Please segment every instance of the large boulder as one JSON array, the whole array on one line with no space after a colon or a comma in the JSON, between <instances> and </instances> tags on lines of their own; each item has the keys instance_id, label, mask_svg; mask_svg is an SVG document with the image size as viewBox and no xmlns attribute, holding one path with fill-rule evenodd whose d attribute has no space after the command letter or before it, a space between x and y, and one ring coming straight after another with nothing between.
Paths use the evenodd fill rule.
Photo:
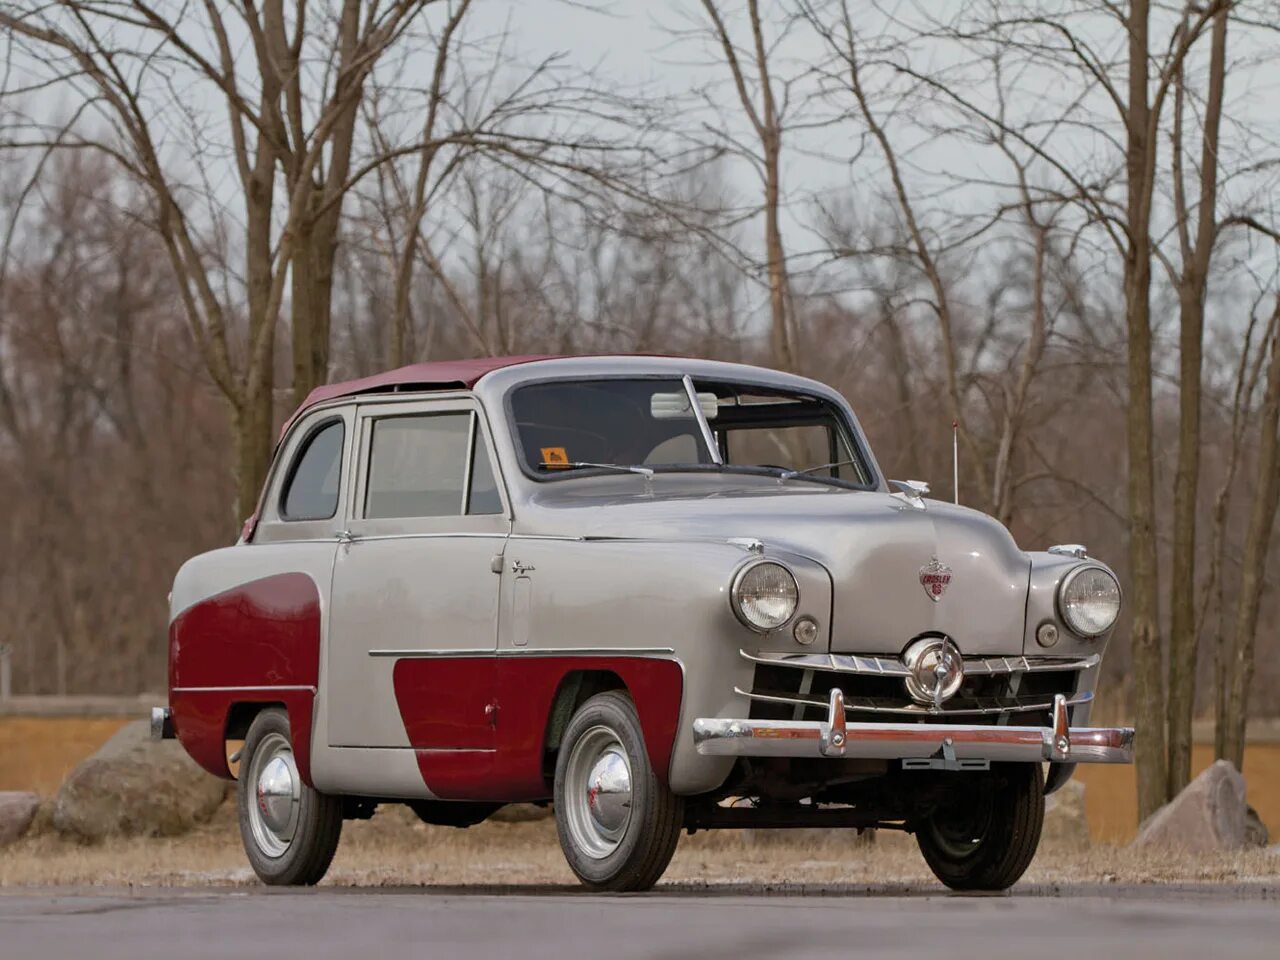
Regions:
<instances>
[{"instance_id":1,"label":"large boulder","mask_svg":"<svg viewBox=\"0 0 1280 960\"><path fill-rule=\"evenodd\" d=\"M22 837L27 831L40 805L40 798L37 794L26 792L0 791L0 847L5 846Z\"/></svg>"},{"instance_id":2,"label":"large boulder","mask_svg":"<svg viewBox=\"0 0 1280 960\"><path fill-rule=\"evenodd\" d=\"M112 836L170 836L185 833L197 824L208 820L226 796L226 782L212 776L197 765L176 741L151 741L148 721L129 722L94 754L72 770L55 797L52 822L57 830L90 841Z\"/></svg>"},{"instance_id":3,"label":"large boulder","mask_svg":"<svg viewBox=\"0 0 1280 960\"><path fill-rule=\"evenodd\" d=\"M1246 793L1244 779L1230 762L1221 759L1209 767L1170 802L1158 810L1140 826L1135 845L1174 848L1197 854L1234 850L1246 846Z\"/></svg>"},{"instance_id":4,"label":"large boulder","mask_svg":"<svg viewBox=\"0 0 1280 960\"><path fill-rule=\"evenodd\" d=\"M1046 798L1042 842L1067 850L1078 851L1087 849L1090 844L1089 828L1085 805L1085 784L1072 779Z\"/></svg>"}]
</instances>

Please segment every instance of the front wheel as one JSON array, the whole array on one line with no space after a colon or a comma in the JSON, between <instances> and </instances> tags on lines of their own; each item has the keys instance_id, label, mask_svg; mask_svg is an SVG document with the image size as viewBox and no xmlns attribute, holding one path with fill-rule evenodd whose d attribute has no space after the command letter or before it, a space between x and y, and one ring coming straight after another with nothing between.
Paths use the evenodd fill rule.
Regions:
<instances>
[{"instance_id":1,"label":"front wheel","mask_svg":"<svg viewBox=\"0 0 1280 960\"><path fill-rule=\"evenodd\" d=\"M563 734L556 765L554 791L556 824L560 841L567 863L583 884L594 890L616 892L649 890L663 874L675 851L683 821L683 801L659 781L649 761L634 704L625 692L614 690L592 697L576 711Z\"/></svg>"},{"instance_id":2,"label":"front wheel","mask_svg":"<svg viewBox=\"0 0 1280 960\"><path fill-rule=\"evenodd\" d=\"M957 791L918 826L916 837L921 853L938 879L954 890L1003 890L1013 885L1030 865L1038 846L1044 818L1044 783L1039 763L994 765L988 774L957 773Z\"/></svg>"},{"instance_id":3,"label":"front wheel","mask_svg":"<svg viewBox=\"0 0 1280 960\"><path fill-rule=\"evenodd\" d=\"M318 793L302 781L295 762L287 713L273 707L257 714L244 740L238 787L239 826L244 847L253 870L263 882L273 885L314 885L325 875L338 846L343 821L341 799Z\"/></svg>"}]
</instances>

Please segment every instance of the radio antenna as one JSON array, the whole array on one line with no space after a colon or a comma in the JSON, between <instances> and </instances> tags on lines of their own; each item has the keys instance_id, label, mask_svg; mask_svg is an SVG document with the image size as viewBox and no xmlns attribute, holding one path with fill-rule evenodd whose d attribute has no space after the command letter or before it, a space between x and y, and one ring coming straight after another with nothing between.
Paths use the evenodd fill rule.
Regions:
<instances>
[{"instance_id":1,"label":"radio antenna","mask_svg":"<svg viewBox=\"0 0 1280 960\"><path fill-rule=\"evenodd\" d=\"M953 501L957 506L959 502L958 479L958 420L953 420Z\"/></svg>"}]
</instances>

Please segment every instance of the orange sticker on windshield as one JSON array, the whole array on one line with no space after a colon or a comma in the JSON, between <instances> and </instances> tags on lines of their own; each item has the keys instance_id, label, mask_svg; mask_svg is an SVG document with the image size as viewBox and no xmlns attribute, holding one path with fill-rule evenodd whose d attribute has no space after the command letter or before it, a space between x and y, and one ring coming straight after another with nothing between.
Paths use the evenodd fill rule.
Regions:
<instances>
[{"instance_id":1,"label":"orange sticker on windshield","mask_svg":"<svg viewBox=\"0 0 1280 960\"><path fill-rule=\"evenodd\" d=\"M568 466L569 461L565 447L541 447L542 465L550 467L563 466Z\"/></svg>"}]
</instances>

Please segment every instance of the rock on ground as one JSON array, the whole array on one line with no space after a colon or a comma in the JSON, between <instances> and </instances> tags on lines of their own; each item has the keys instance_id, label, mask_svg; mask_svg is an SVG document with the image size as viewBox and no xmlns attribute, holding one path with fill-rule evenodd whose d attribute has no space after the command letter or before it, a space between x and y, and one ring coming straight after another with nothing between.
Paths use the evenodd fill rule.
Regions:
<instances>
[{"instance_id":1,"label":"rock on ground","mask_svg":"<svg viewBox=\"0 0 1280 960\"><path fill-rule=\"evenodd\" d=\"M54 799L53 824L57 830L90 841L112 836L170 836L185 833L197 824L208 820L225 798L226 783L201 769L176 741L151 741L148 721L136 721L126 725L67 777Z\"/></svg>"},{"instance_id":2,"label":"rock on ground","mask_svg":"<svg viewBox=\"0 0 1280 960\"><path fill-rule=\"evenodd\" d=\"M1080 851L1087 850L1091 842L1085 805L1085 784L1072 779L1046 798L1046 806L1041 842L1052 843L1065 850Z\"/></svg>"},{"instance_id":3,"label":"rock on ground","mask_svg":"<svg viewBox=\"0 0 1280 960\"><path fill-rule=\"evenodd\" d=\"M1244 779L1230 762L1220 759L1209 767L1170 802L1158 810L1140 826L1135 844L1177 848L1190 853L1207 853L1237 849L1246 846L1246 795Z\"/></svg>"},{"instance_id":4,"label":"rock on ground","mask_svg":"<svg viewBox=\"0 0 1280 960\"><path fill-rule=\"evenodd\" d=\"M22 837L27 831L40 805L40 798L36 793L9 791L0 791L0 846L4 846Z\"/></svg>"}]
</instances>

